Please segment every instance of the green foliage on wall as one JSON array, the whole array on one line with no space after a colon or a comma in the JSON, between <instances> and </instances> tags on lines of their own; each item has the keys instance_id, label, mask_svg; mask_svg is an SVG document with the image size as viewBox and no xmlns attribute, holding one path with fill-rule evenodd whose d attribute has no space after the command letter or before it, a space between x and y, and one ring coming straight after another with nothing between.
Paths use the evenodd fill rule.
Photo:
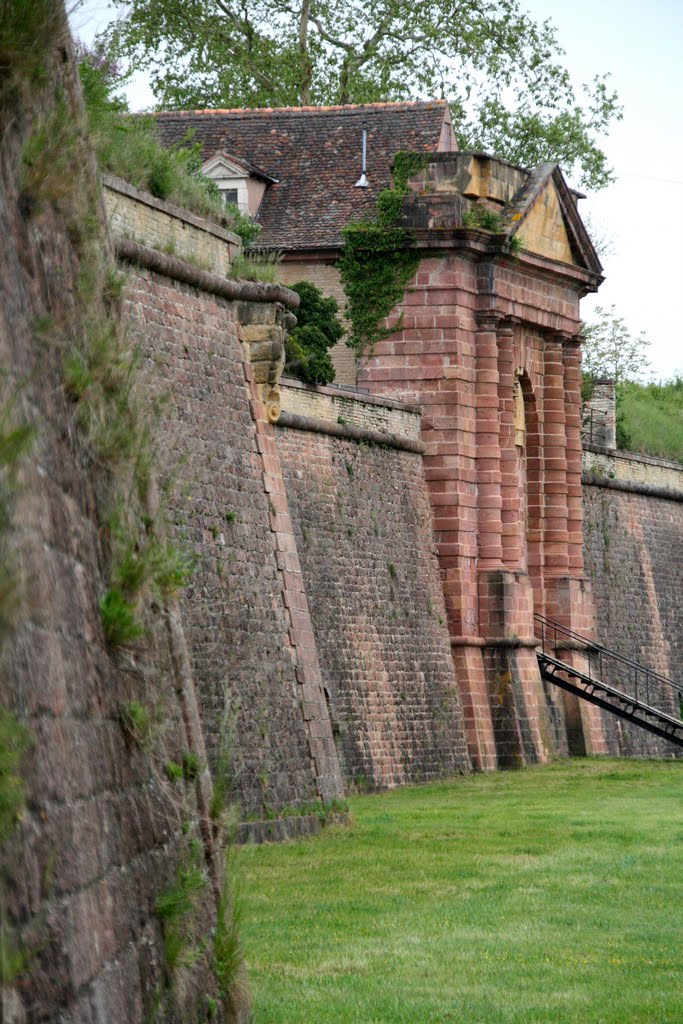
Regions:
<instances>
[{"instance_id":1,"label":"green foliage on wall","mask_svg":"<svg viewBox=\"0 0 683 1024\"><path fill-rule=\"evenodd\" d=\"M310 282L304 281L290 286L300 297L301 301L297 311L297 326L290 334L286 343L286 357L285 374L295 377L307 383L324 385L334 381L335 371L328 352L340 339L343 334L343 327L337 317L339 306L333 297L324 297L320 289Z\"/></svg>"},{"instance_id":2,"label":"green foliage on wall","mask_svg":"<svg viewBox=\"0 0 683 1024\"><path fill-rule=\"evenodd\" d=\"M369 221L354 222L344 227L344 250L339 267L347 298L346 312L353 326L347 343L359 356L398 328L385 328L380 325L403 298L407 285L416 272L420 257L414 249L414 238L412 232L396 225L402 213L404 198L408 193L407 181L425 167L429 159L429 154L401 150L394 158L394 188L383 190L378 197L376 217Z\"/></svg>"}]
</instances>

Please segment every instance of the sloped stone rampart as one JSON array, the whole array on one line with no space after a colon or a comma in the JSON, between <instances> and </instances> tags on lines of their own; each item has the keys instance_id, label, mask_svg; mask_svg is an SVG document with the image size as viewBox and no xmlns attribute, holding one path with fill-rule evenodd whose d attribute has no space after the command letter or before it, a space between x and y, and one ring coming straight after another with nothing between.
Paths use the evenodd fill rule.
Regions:
<instances>
[{"instance_id":1,"label":"sloped stone rampart","mask_svg":"<svg viewBox=\"0 0 683 1024\"><path fill-rule=\"evenodd\" d=\"M98 243L98 258L109 261L103 225L97 223L99 196L94 165L80 130L81 111L77 72L63 9L57 3L37 8L49 31L44 54L35 43L43 74L29 90L3 76L0 178L0 396L3 444L10 429L24 423L34 428L34 444L22 461L5 528L22 595L9 630L1 638L0 701L30 731L32 746L22 766L28 803L0 855L3 963L1 999L3 1021L140 1022L150 1019L167 986L163 933L154 905L161 892L173 883L183 847L182 819L197 821L202 814L198 785L172 786L160 764L126 727L121 711L134 700L148 708L167 757L179 762L188 750L201 759L204 752L193 743L194 720L177 659L182 632L172 609L147 615L145 639L134 650L114 651L105 641L98 603L110 584L105 526L115 466L104 470L86 441L65 386L64 357L103 314L83 242ZM22 150L43 118L51 125L65 104L73 133L68 177L60 178L59 165L51 166L50 189L37 188L31 204L20 180ZM184 976L184 1004L161 1009L168 1024L199 1013L195 999L218 993L204 962L197 962ZM209 893L201 910L208 931L215 922L215 907ZM13 978L10 962L17 952L26 962ZM8 484L3 465L1 487Z\"/></svg>"},{"instance_id":2,"label":"sloped stone rampart","mask_svg":"<svg viewBox=\"0 0 683 1024\"><path fill-rule=\"evenodd\" d=\"M233 714L236 743L233 754L236 790L242 815L259 814L323 797L342 796L326 709L321 700L314 639L310 628L306 631L307 611L295 584L297 566L279 465L269 443L264 409L256 404L251 367L243 362L235 303L172 277L173 265L162 274L136 266L127 285L125 313L131 333L155 368L155 387L168 396L164 425L168 463L183 475L182 498L170 510L178 532L193 552L197 566L181 604L210 762L216 763L226 709ZM275 324L278 308L272 303L261 307Z\"/></svg>"},{"instance_id":3,"label":"sloped stone rampart","mask_svg":"<svg viewBox=\"0 0 683 1024\"><path fill-rule=\"evenodd\" d=\"M597 611L597 636L604 645L683 685L683 616L681 612L681 583L683 571L683 466L612 451L603 458L592 452L583 455L590 468L600 465L611 474L601 479L593 471L584 474L584 549L586 572L592 581ZM626 755L671 755L681 752L672 745L611 716L604 716L611 752ZM664 687L658 697L670 711L679 711ZM617 686L627 678L623 673L610 672L610 680Z\"/></svg>"},{"instance_id":4,"label":"sloped stone rampart","mask_svg":"<svg viewBox=\"0 0 683 1024\"><path fill-rule=\"evenodd\" d=\"M447 776L468 768L461 707L453 669L421 456L306 430L276 427L276 435L325 686L328 692L333 728L346 777L360 785L389 786Z\"/></svg>"}]
</instances>

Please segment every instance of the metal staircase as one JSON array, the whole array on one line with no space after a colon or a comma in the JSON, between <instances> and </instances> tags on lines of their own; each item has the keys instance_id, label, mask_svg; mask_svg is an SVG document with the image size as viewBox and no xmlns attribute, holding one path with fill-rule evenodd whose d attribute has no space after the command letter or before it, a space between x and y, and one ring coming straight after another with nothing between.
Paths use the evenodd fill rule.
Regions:
<instances>
[{"instance_id":1,"label":"metal staircase","mask_svg":"<svg viewBox=\"0 0 683 1024\"><path fill-rule=\"evenodd\" d=\"M683 743L683 686L630 660L579 634L541 615L534 615L537 634L541 638L537 653L540 671L543 679L591 703L681 747ZM576 651L586 663L585 669L580 669L557 658L557 650ZM606 677L618 681L619 687L607 682Z\"/></svg>"}]
</instances>

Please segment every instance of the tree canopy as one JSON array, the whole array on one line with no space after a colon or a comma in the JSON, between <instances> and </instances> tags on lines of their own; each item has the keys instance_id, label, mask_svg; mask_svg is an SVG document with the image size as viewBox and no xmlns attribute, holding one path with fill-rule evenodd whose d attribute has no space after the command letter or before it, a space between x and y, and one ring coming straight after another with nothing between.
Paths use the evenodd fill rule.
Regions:
<instances>
[{"instance_id":1,"label":"tree canopy","mask_svg":"<svg viewBox=\"0 0 683 1024\"><path fill-rule=\"evenodd\" d=\"M613 380L618 385L625 381L638 381L651 369L647 353L650 343L642 331L637 335L631 334L624 319L616 315L614 304L608 309L598 306L594 310L594 321L582 324L582 332L584 337L582 367L584 375L593 378L607 378Z\"/></svg>"},{"instance_id":2,"label":"tree canopy","mask_svg":"<svg viewBox=\"0 0 683 1024\"><path fill-rule=\"evenodd\" d=\"M112 0L127 12L108 32L115 51L138 69L148 70L159 105L167 109L364 103L436 96L448 99L462 147L486 149L517 163L533 165L542 160L556 160L585 187L601 188L612 179L599 139L622 111L605 75L599 75L577 95L562 60L563 54L551 22L536 23L515 0L368 0Z\"/></svg>"}]
</instances>

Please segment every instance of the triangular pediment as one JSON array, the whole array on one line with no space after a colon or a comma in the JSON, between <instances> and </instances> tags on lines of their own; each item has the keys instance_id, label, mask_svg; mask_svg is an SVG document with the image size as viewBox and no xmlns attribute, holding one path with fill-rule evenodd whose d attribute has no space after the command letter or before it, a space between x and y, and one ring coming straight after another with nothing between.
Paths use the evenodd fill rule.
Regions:
<instances>
[{"instance_id":1,"label":"triangular pediment","mask_svg":"<svg viewBox=\"0 0 683 1024\"><path fill-rule=\"evenodd\" d=\"M249 176L249 171L245 164L236 158L232 158L225 154L219 153L207 161L202 166L202 173L209 177L225 177L244 178Z\"/></svg>"},{"instance_id":2,"label":"triangular pediment","mask_svg":"<svg viewBox=\"0 0 683 1024\"><path fill-rule=\"evenodd\" d=\"M551 179L538 196L526 215L523 231L524 248L528 251L568 264L576 264L557 192Z\"/></svg>"},{"instance_id":3,"label":"triangular pediment","mask_svg":"<svg viewBox=\"0 0 683 1024\"><path fill-rule=\"evenodd\" d=\"M506 212L510 236L519 235L525 250L557 262L568 264L600 274L603 268L577 209L575 196L569 188L557 164L542 164L533 171L528 180L511 201Z\"/></svg>"}]
</instances>

